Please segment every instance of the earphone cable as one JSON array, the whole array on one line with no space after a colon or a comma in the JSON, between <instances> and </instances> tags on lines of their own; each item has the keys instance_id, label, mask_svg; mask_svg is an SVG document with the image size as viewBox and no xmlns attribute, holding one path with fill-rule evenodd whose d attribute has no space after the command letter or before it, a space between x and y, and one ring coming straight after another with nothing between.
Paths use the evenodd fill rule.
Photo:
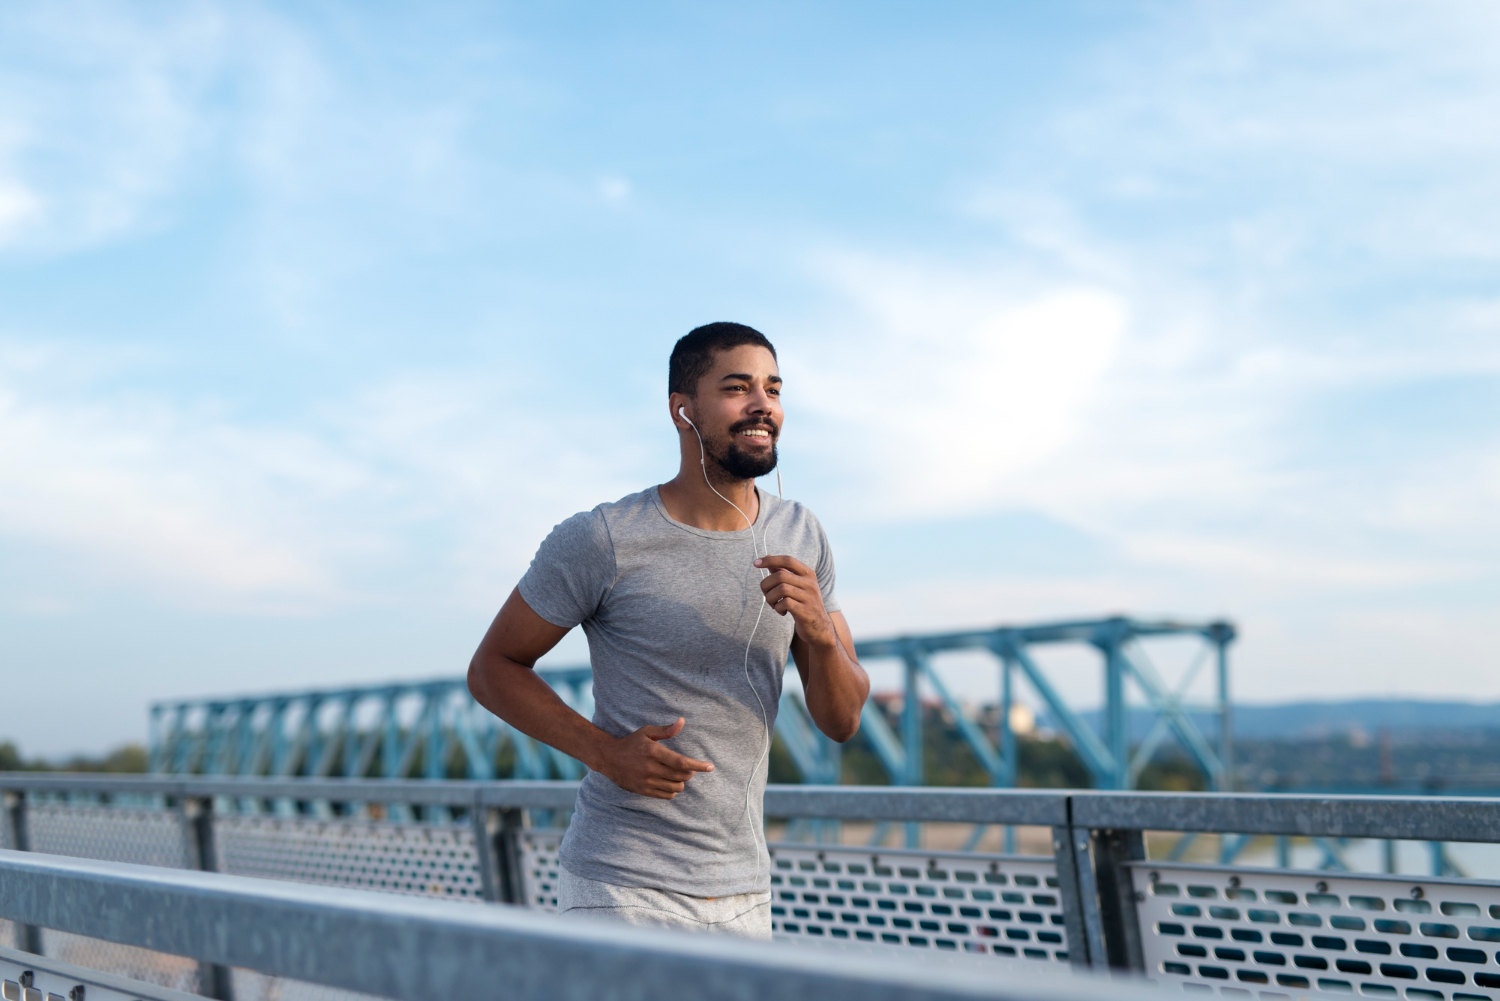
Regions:
<instances>
[{"instance_id":1,"label":"earphone cable","mask_svg":"<svg viewBox=\"0 0 1500 1001\"><path fill-rule=\"evenodd\" d=\"M765 736L763 749L751 771L745 790L745 820L755 849L757 882L760 874L760 842L755 836L753 816L751 806L751 790L762 763L768 755L771 743L769 719L764 701L755 687L748 668L748 659L759 624L767 604L762 600L758 605L757 614L745 647L742 666L745 679L760 708ZM713 485L706 472L706 452L703 440L694 423L679 409L679 413L694 431L700 445L700 467L706 483L712 492L738 512L745 521L750 534L753 554L759 559L762 554L759 549L768 550L765 543L765 529L762 527L761 546L757 548L754 525L745 511L718 491ZM781 483L778 469L778 499L781 500ZM762 580L770 574L767 569L761 568Z\"/></svg>"}]
</instances>

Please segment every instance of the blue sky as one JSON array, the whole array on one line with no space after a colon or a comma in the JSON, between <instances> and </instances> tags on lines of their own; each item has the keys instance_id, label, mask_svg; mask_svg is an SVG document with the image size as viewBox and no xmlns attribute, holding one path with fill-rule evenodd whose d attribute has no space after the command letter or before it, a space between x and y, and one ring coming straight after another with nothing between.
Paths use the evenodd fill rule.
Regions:
<instances>
[{"instance_id":1,"label":"blue sky","mask_svg":"<svg viewBox=\"0 0 1500 1001\"><path fill-rule=\"evenodd\" d=\"M841 593L857 635L1110 613L1229 616L1241 625L1234 687L1248 701L1354 694L1500 697L1493 651L1500 640L1500 197L1500 12L1483 3L1039 4L648 5L67 3L0 9L0 653L11 713L5 731L35 754L99 748L140 735L151 698L458 673L546 529L570 513L671 476L675 450L663 405L666 352L681 332L714 318L754 323L778 343L787 380L786 488L822 516L839 556ZM1086 703L1097 681L1080 666L1064 685Z\"/></svg>"}]
</instances>

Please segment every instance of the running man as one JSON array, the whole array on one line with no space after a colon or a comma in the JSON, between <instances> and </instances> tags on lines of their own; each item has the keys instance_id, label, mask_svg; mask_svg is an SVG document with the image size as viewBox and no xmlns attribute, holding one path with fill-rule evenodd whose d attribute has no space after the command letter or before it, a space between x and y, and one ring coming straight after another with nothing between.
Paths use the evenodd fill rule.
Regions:
<instances>
[{"instance_id":1,"label":"running man","mask_svg":"<svg viewBox=\"0 0 1500 1001\"><path fill-rule=\"evenodd\" d=\"M803 505L758 491L755 480L775 470L783 414L776 351L764 334L742 324L713 322L680 338L670 355L667 408L680 442L681 466L672 480L573 516L554 528L487 631L469 667L468 687L479 702L514 728L579 760L589 767L561 851L560 911L611 916L635 923L723 932L770 939L770 875L762 812L770 743L789 649L801 676L809 712L821 731L840 743L855 735L869 685L834 593L834 559L820 522ZM533 670L536 661L579 624L589 641L595 710L592 722L571 709Z\"/></svg>"}]
</instances>

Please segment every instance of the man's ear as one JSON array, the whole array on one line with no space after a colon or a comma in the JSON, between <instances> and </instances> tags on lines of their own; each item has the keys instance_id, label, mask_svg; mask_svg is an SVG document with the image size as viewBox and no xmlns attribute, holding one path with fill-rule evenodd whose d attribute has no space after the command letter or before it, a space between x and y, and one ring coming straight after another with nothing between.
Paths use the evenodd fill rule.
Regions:
<instances>
[{"instance_id":1,"label":"man's ear","mask_svg":"<svg viewBox=\"0 0 1500 1001\"><path fill-rule=\"evenodd\" d=\"M686 394L674 393L669 395L669 407L674 424L680 430L685 431L695 426L692 416L693 412L690 399Z\"/></svg>"}]
</instances>

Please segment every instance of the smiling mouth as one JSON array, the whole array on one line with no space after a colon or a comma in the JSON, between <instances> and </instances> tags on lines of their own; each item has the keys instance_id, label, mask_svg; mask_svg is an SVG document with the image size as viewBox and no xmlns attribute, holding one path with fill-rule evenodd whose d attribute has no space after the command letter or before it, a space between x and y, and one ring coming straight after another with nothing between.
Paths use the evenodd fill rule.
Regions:
<instances>
[{"instance_id":1,"label":"smiling mouth","mask_svg":"<svg viewBox=\"0 0 1500 1001\"><path fill-rule=\"evenodd\" d=\"M773 439L775 434L769 429L762 426L741 429L735 432L736 437L756 443L770 443Z\"/></svg>"}]
</instances>

